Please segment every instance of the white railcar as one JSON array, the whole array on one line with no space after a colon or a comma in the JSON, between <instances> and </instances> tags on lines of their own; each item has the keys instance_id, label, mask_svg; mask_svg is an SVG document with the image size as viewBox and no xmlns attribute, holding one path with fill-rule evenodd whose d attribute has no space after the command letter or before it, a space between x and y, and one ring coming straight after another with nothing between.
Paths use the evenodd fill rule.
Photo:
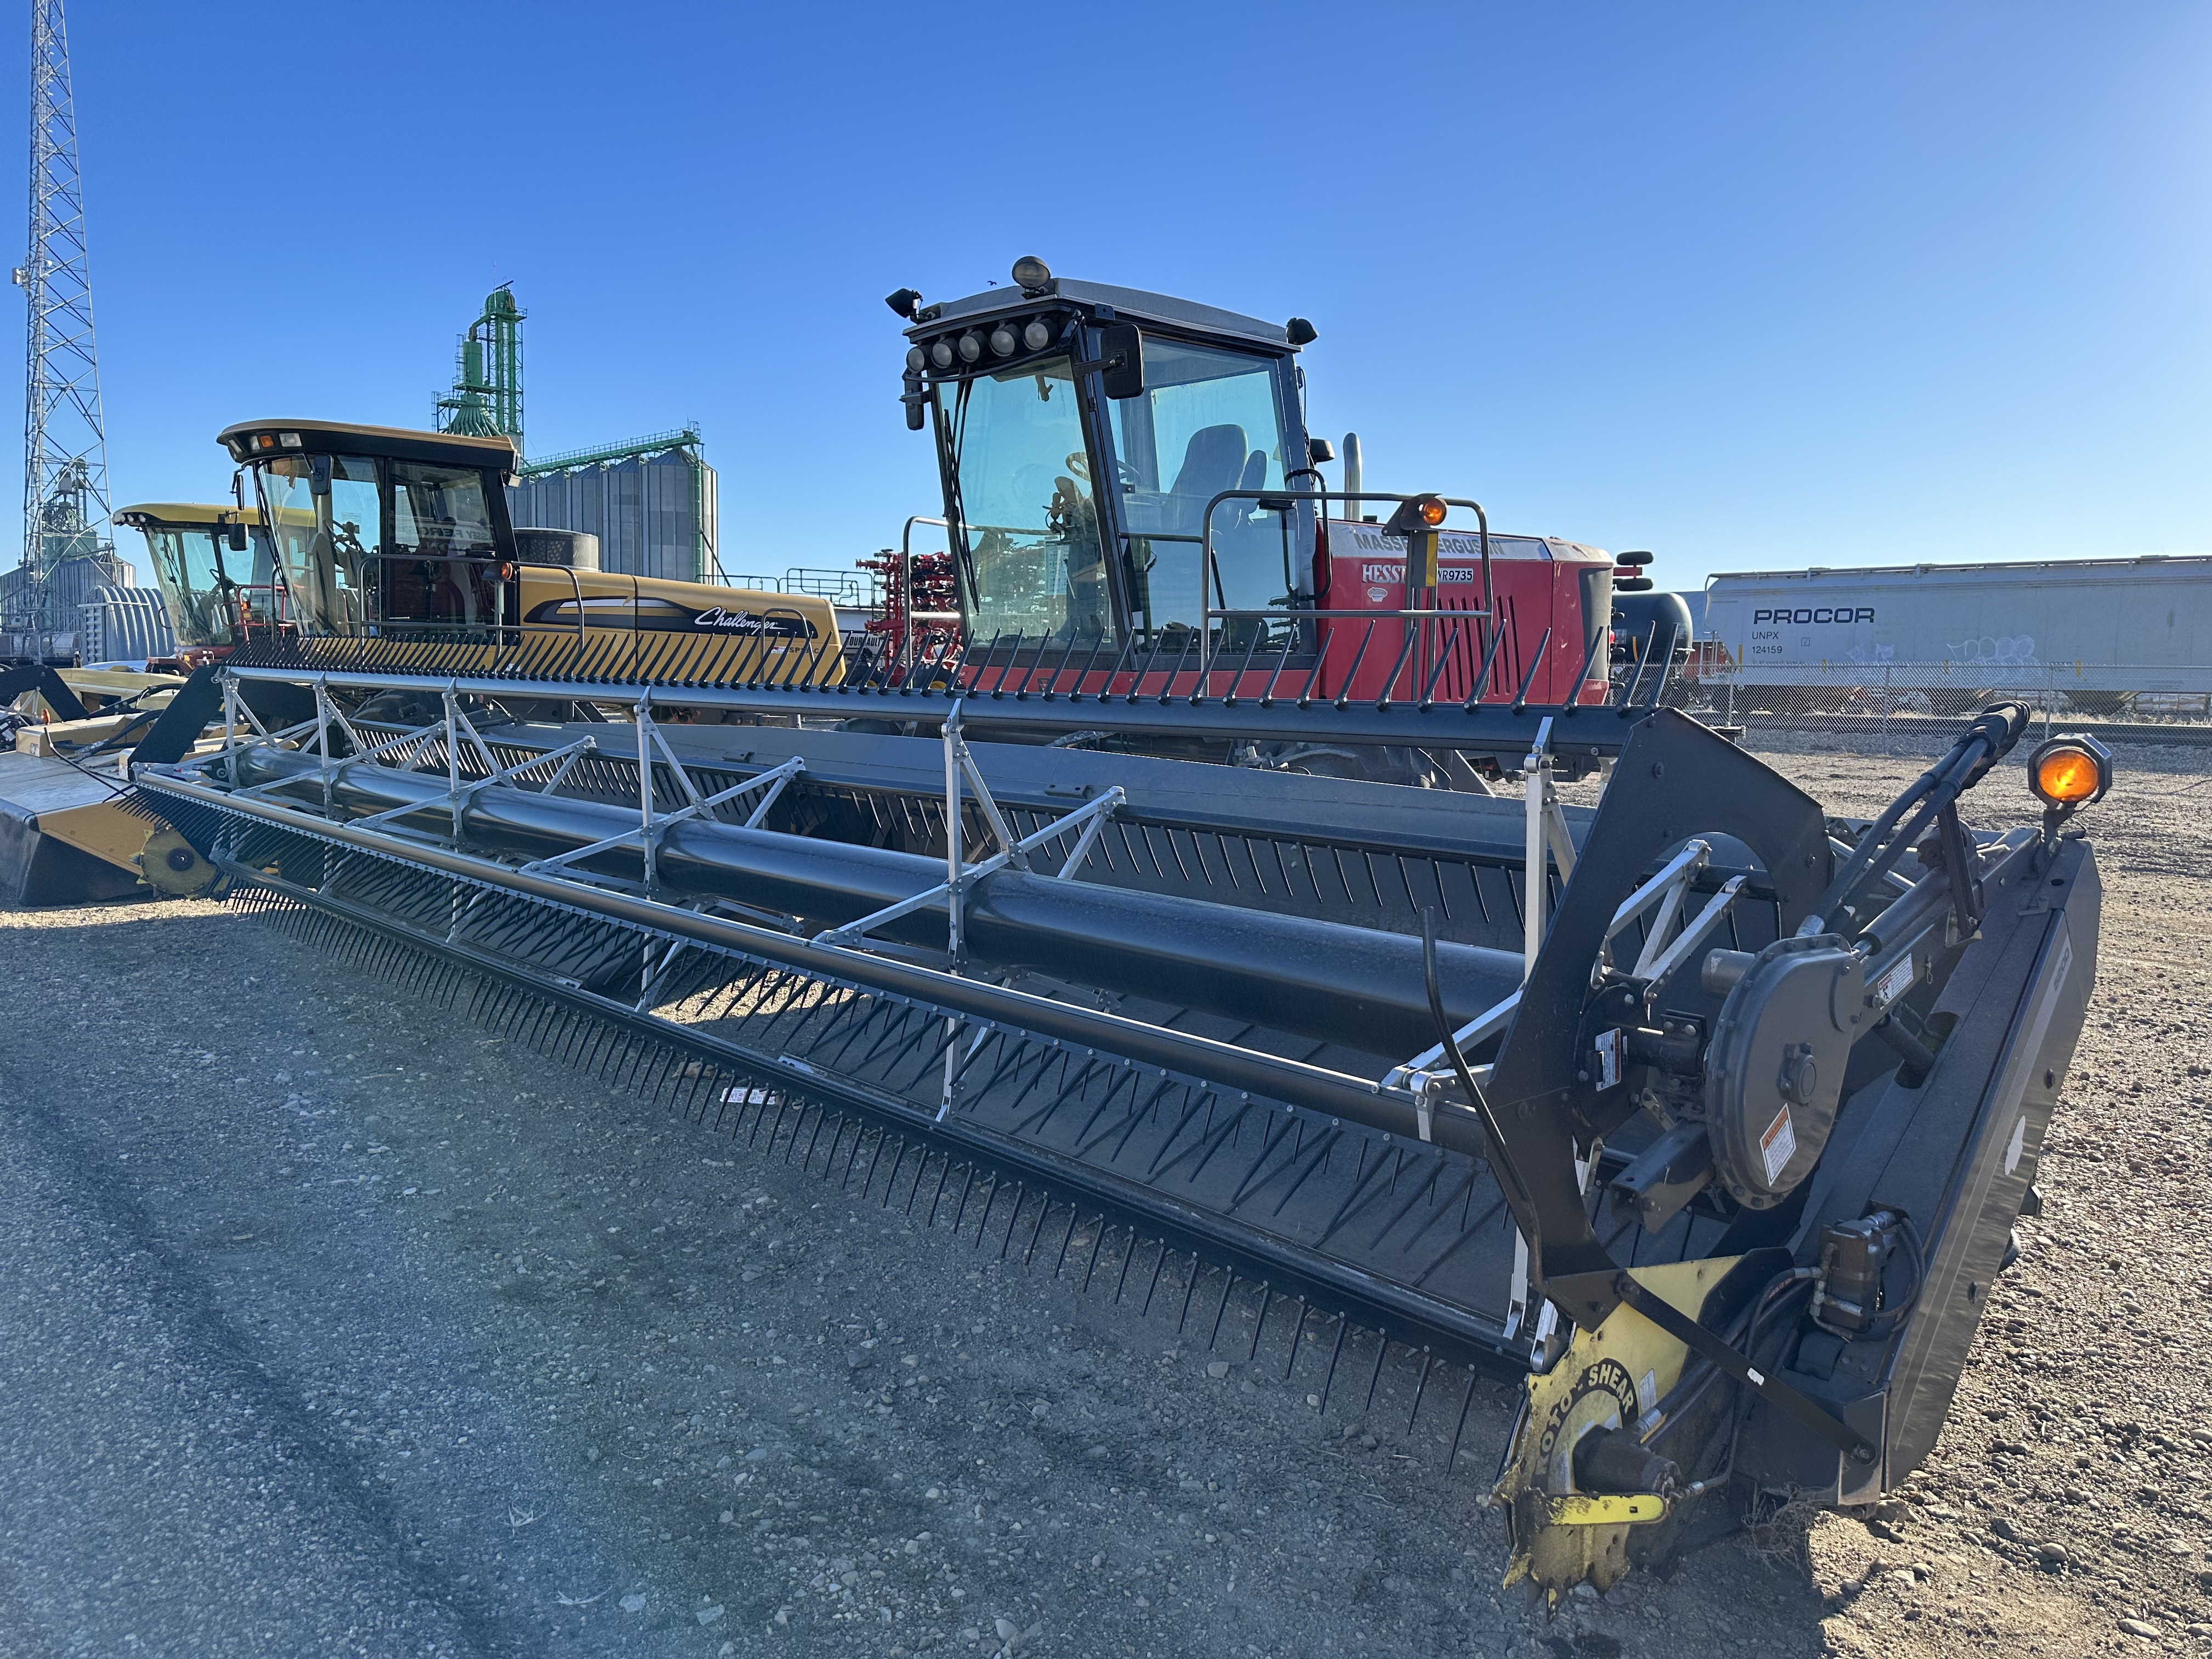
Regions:
<instances>
[{"instance_id":1,"label":"white railcar","mask_svg":"<svg viewBox=\"0 0 2212 1659\"><path fill-rule=\"evenodd\" d=\"M1989 689L2202 696L2212 689L2212 556L2147 556L2135 558L1911 566L1716 574L1705 587L1702 678L1744 686L1869 685L1901 689Z\"/></svg>"}]
</instances>

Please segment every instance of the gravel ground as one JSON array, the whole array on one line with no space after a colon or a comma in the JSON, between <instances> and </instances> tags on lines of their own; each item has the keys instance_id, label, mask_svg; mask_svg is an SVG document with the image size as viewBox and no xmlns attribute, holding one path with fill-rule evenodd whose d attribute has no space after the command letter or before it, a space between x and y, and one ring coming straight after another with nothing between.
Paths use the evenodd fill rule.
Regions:
<instances>
[{"instance_id":1,"label":"gravel ground","mask_svg":"<svg viewBox=\"0 0 2212 1659\"><path fill-rule=\"evenodd\" d=\"M1147 1251L1117 1308L1118 1234L1081 1291L1091 1235L1079 1231L1055 1279L1056 1220L1030 1263L973 1224L957 1237L681 1121L208 903L0 915L17 1007L0 1047L0 1232L15 1283L0 1303L0 1653L895 1655L1607 1655L2175 1651L2207 1644L2212 1426L2194 1327L2212 1292L2212 1219L2190 1174L2206 1152L2212 787L2201 756L2134 750L2094 825L2107 893L2099 990L2017 1267L1999 1285L1945 1437L1902 1502L1725 1542L1547 1622L1498 1585L1503 1528L1480 1504L1508 1425L1509 1393L1437 1372L1409 1435L1419 1366L1395 1354L1366 1401L1373 1352L1347 1345L1325 1417L1313 1407L1327 1345L1313 1334L1285 1384L1292 1322L1278 1309L1252 1361L1255 1310L1238 1298L1208 1349L1204 1305L1179 1334L1174 1274L1144 1312ZM1925 762L1844 738L1761 747L1836 810L1870 811Z\"/></svg>"}]
</instances>

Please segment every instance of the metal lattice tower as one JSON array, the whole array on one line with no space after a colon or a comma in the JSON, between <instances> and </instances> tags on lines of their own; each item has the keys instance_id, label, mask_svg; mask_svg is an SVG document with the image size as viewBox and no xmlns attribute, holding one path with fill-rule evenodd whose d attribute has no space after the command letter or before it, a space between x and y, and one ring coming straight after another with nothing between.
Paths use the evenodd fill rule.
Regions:
<instances>
[{"instance_id":1,"label":"metal lattice tower","mask_svg":"<svg viewBox=\"0 0 2212 1659\"><path fill-rule=\"evenodd\" d=\"M481 316L460 340L453 392L437 402L439 430L465 435L511 437L520 452L523 440L520 324L525 318L511 292L511 284L503 284L486 297Z\"/></svg>"},{"instance_id":2,"label":"metal lattice tower","mask_svg":"<svg viewBox=\"0 0 2212 1659\"><path fill-rule=\"evenodd\" d=\"M110 505L77 140L63 0L33 0L29 225L27 259L12 273L28 300L22 573L14 606L33 629L45 625L45 580L58 560L99 551Z\"/></svg>"}]
</instances>

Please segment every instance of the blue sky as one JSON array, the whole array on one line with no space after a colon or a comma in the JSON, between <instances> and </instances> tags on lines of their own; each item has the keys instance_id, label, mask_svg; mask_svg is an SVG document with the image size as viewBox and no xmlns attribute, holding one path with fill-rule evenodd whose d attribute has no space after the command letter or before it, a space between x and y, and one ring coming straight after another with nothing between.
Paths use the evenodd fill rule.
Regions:
<instances>
[{"instance_id":1,"label":"blue sky","mask_svg":"<svg viewBox=\"0 0 2212 1659\"><path fill-rule=\"evenodd\" d=\"M816 7L352 4L267 8L72 0L70 20L115 500L206 498L228 489L215 432L233 420L283 413L421 426L451 377L455 338L489 287L511 278L526 308L528 445L540 453L701 421L722 483L724 563L734 570L843 563L893 539L905 514L935 509L934 471L895 404L903 343L880 296L907 283L937 299L977 290L1030 251L1064 274L1170 291L1321 330L1305 356L1313 429L1363 434L1372 486L1475 495L1499 527L1656 551L1669 586L1724 569L2211 549L2212 9L2199 5Z\"/></svg>"}]
</instances>

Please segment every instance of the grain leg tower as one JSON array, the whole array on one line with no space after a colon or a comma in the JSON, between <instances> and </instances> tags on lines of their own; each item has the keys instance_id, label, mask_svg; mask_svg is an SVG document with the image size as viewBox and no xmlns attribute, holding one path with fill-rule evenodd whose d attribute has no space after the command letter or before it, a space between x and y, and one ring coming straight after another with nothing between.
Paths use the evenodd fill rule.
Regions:
<instances>
[{"instance_id":1,"label":"grain leg tower","mask_svg":"<svg viewBox=\"0 0 2212 1659\"><path fill-rule=\"evenodd\" d=\"M518 526L587 532L599 538L601 568L611 572L692 581L722 580L717 546L718 509L715 472L704 460L702 439L696 425L630 441L526 459L509 492L510 514ZM507 284L488 295L481 314L459 342L455 386L436 405L438 429L470 435L511 437L524 455L521 324L525 318Z\"/></svg>"}]
</instances>

